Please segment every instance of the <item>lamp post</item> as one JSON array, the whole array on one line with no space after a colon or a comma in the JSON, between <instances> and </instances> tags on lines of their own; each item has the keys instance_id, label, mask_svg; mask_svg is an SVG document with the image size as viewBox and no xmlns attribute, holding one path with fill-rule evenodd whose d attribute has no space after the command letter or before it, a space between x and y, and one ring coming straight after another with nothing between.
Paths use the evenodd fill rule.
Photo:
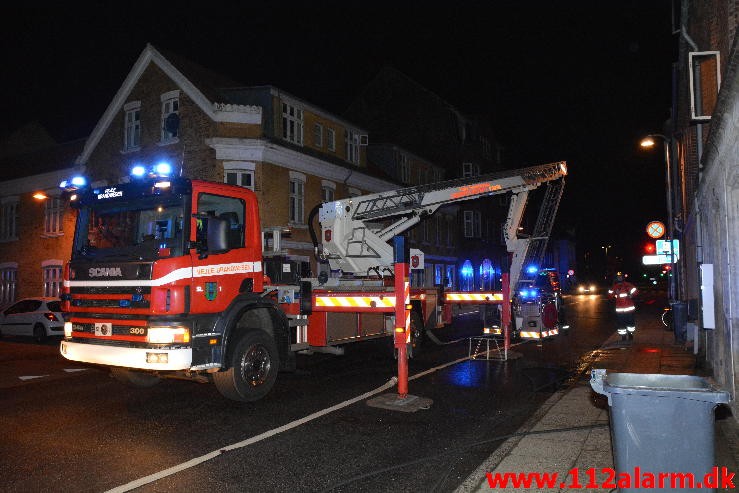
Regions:
<instances>
[{"instance_id":1,"label":"lamp post","mask_svg":"<svg viewBox=\"0 0 739 493\"><path fill-rule=\"evenodd\" d=\"M611 245L605 245L600 247L605 251L605 274L604 278L607 279L608 277L608 250L613 246Z\"/></svg>"},{"instance_id":2,"label":"lamp post","mask_svg":"<svg viewBox=\"0 0 739 493\"><path fill-rule=\"evenodd\" d=\"M670 249L670 262L671 268L668 280L668 290L669 300L671 304L676 300L676 282L677 270L674 257L674 236L673 205L672 182L672 167L670 149L671 143L671 139L661 134L650 134L641 140L640 144L641 148L650 149L656 145L654 138L660 138L663 142L666 171L666 198L668 217L668 230Z\"/></svg>"}]
</instances>

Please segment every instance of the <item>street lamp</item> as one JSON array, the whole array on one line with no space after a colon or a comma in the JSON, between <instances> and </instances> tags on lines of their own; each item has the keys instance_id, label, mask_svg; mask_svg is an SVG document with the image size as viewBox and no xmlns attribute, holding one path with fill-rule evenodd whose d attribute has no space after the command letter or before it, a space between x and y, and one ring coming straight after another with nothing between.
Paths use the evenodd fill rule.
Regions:
<instances>
[{"instance_id":1,"label":"street lamp","mask_svg":"<svg viewBox=\"0 0 739 493\"><path fill-rule=\"evenodd\" d=\"M668 230L670 249L670 263L671 267L675 267L674 250L673 200L672 189L672 167L670 149L671 143L671 139L661 134L651 134L640 140L640 146L646 149L650 149L656 146L655 138L660 138L663 142L666 171L666 197L668 217ZM669 299L671 303L676 300L676 292L675 277L677 274L677 269L673 269L669 275L668 280L668 289Z\"/></svg>"},{"instance_id":2,"label":"street lamp","mask_svg":"<svg viewBox=\"0 0 739 493\"><path fill-rule=\"evenodd\" d=\"M605 267L604 271L605 271L604 279L608 278L608 250L613 246L611 245L605 245L600 247L605 251Z\"/></svg>"}]
</instances>

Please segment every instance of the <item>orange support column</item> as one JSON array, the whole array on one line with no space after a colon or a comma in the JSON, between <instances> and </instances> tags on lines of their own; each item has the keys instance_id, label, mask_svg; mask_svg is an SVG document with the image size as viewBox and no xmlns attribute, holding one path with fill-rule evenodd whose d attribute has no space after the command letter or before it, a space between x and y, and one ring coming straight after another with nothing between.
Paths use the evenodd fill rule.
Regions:
<instances>
[{"instance_id":1,"label":"orange support column","mask_svg":"<svg viewBox=\"0 0 739 493\"><path fill-rule=\"evenodd\" d=\"M511 308L510 283L510 273L502 273L503 304L502 308L501 321L504 333L504 357L507 361L510 347L510 335L511 315L512 317Z\"/></svg>"},{"instance_id":2,"label":"orange support column","mask_svg":"<svg viewBox=\"0 0 739 493\"><path fill-rule=\"evenodd\" d=\"M395 237L395 263L394 267L395 283L395 297L396 301L395 308L395 332L394 345L397 350L398 378L398 393L400 398L406 398L408 393L408 361L407 346L410 342L410 304L409 259L409 252L404 237Z\"/></svg>"}]
</instances>

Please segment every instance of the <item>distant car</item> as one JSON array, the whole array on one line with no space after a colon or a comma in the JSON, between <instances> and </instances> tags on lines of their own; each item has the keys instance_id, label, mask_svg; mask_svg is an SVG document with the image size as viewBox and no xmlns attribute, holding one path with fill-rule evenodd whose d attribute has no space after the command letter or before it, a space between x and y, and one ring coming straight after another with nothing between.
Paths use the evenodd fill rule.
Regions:
<instances>
[{"instance_id":1,"label":"distant car","mask_svg":"<svg viewBox=\"0 0 739 493\"><path fill-rule=\"evenodd\" d=\"M598 287L596 283L591 282L579 283L577 289L577 294L596 294L598 291Z\"/></svg>"},{"instance_id":2,"label":"distant car","mask_svg":"<svg viewBox=\"0 0 739 493\"><path fill-rule=\"evenodd\" d=\"M59 299L50 297L23 298L0 312L0 334L4 335L25 336L32 336L37 343L42 343L50 336L63 336L64 320Z\"/></svg>"}]
</instances>

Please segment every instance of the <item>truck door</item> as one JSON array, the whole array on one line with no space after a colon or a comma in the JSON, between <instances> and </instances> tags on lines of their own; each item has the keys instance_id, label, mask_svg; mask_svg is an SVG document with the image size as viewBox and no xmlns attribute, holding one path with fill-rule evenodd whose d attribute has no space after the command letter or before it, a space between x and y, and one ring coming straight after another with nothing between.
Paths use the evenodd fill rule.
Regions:
<instances>
[{"instance_id":1,"label":"truck door","mask_svg":"<svg viewBox=\"0 0 739 493\"><path fill-rule=\"evenodd\" d=\"M250 255L244 241L244 233L248 219L245 201L238 197L219 195L215 189L213 193L202 191L193 191L193 211L198 217L193 217L192 239L202 243L204 239L202 225L209 221L225 223L225 248L221 250L214 250L211 245L200 253L194 249L190 250L193 268L191 307L192 313L213 313L225 310L241 289L245 280L254 277L256 270L261 271L261 264Z\"/></svg>"}]
</instances>

